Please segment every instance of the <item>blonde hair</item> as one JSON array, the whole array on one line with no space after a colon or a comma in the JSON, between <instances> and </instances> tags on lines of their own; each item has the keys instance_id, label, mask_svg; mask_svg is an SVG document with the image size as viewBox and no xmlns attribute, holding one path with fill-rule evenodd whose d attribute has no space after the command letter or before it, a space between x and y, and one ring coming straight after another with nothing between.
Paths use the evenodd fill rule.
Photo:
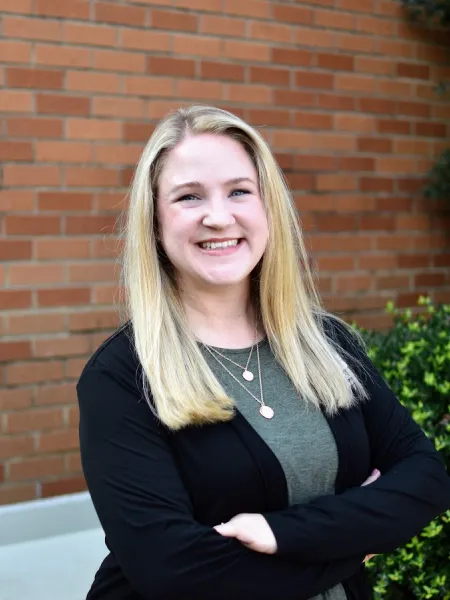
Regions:
<instances>
[{"instance_id":1,"label":"blonde hair","mask_svg":"<svg viewBox=\"0 0 450 600\"><path fill-rule=\"evenodd\" d=\"M187 135L211 133L229 136L242 144L255 164L269 227L268 243L260 264L254 299L260 314L260 321L276 358L289 377L302 399L332 415L340 408L347 408L354 404L357 396L365 397L365 390L349 368L344 366L341 359L323 331L322 318L326 315L315 288L297 215L284 177L263 137L252 127L236 116L224 110L207 106L192 106L176 110L160 121L141 155L130 189L129 207L124 215L122 270L122 281L126 296L127 317L132 323L134 348L141 364L145 398L154 412L169 429L177 430L183 427L230 420L234 412L234 404L210 369L187 323L175 280L166 261L162 260L158 239L156 217L157 185L167 154Z\"/></svg>"}]
</instances>

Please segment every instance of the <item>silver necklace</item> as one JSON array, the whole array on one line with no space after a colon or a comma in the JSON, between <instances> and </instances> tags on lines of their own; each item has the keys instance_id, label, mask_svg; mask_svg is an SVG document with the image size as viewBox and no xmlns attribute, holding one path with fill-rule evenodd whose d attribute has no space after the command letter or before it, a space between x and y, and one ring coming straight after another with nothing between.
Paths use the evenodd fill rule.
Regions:
<instances>
[{"instance_id":1,"label":"silver necklace","mask_svg":"<svg viewBox=\"0 0 450 600\"><path fill-rule=\"evenodd\" d=\"M253 372L249 371L248 368L252 356L253 350L257 340L258 330L258 319L255 322L255 330L253 343L250 349L250 352L248 357L247 362L245 367L239 364L230 358L224 355L214 347L210 347L209 350L211 350L224 359L228 361L243 370L242 376L245 380L249 382L253 381L254 377Z\"/></svg>"},{"instance_id":2,"label":"silver necklace","mask_svg":"<svg viewBox=\"0 0 450 600\"><path fill-rule=\"evenodd\" d=\"M213 357L224 369L246 392L260 404L260 408L259 411L262 416L267 419L272 419L274 415L274 410L270 407L265 404L264 400L262 382L261 370L259 352L259 347L260 346L256 345L257 358L258 370L259 381L260 395L260 399L256 396L233 374L219 359L214 353L211 348L205 345L205 347L210 353Z\"/></svg>"}]
</instances>

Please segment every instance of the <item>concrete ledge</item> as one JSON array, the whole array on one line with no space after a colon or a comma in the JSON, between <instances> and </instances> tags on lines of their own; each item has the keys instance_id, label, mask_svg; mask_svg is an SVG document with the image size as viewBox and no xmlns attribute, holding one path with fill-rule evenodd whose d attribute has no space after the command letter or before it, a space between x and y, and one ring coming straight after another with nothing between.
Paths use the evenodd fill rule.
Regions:
<instances>
[{"instance_id":1,"label":"concrete ledge","mask_svg":"<svg viewBox=\"0 0 450 600\"><path fill-rule=\"evenodd\" d=\"M98 529L100 525L88 492L76 493L47 499L41 499L12 505L0 506L0 546L71 533L92 529Z\"/></svg>"}]
</instances>

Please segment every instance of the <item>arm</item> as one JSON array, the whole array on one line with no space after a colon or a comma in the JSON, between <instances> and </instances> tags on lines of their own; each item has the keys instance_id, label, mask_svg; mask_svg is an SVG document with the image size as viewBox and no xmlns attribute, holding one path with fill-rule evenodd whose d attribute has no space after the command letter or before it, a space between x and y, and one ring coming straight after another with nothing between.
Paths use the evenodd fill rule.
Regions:
<instances>
[{"instance_id":1,"label":"arm","mask_svg":"<svg viewBox=\"0 0 450 600\"><path fill-rule=\"evenodd\" d=\"M350 360L351 366L363 380L370 398L363 406L366 427L370 442L372 465L381 470L381 477L369 486L353 488L338 495L325 496L307 504L297 505L282 511L264 514L277 540L279 555L295 557L302 560L316 561L341 559L352 555L389 552L404 544L434 518L450 507L450 479L445 470L442 460L432 444L380 376L364 352L351 341L348 333L341 333L340 345L359 361L365 369Z\"/></svg>"},{"instance_id":2,"label":"arm","mask_svg":"<svg viewBox=\"0 0 450 600\"><path fill-rule=\"evenodd\" d=\"M285 600L305 600L348 578L359 570L363 555L339 561L299 565L288 559L254 553L236 541L223 538L214 529L200 524L194 520L188 494L181 480L163 429L157 423L144 401L139 402L139 393L111 367L102 366L98 363L85 370L77 386L80 409L80 442L83 468L94 505L107 538L107 543L132 587L145 599L169 600L185 596L203 600L247 600L253 596L265 600L281 597Z\"/></svg>"}]
</instances>

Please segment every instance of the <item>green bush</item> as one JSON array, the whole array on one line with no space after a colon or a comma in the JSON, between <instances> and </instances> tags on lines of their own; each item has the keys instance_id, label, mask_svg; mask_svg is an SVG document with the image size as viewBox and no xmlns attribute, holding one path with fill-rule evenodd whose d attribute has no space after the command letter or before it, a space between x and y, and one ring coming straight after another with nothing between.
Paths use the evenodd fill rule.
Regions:
<instances>
[{"instance_id":1,"label":"green bush","mask_svg":"<svg viewBox=\"0 0 450 600\"><path fill-rule=\"evenodd\" d=\"M367 344L369 356L402 403L407 407L415 420L433 442L444 459L448 470L450 466L450 305L434 306L428 298L421 298L418 303L426 309L420 314L414 314L409 309L402 313L390 303L387 311L394 315L394 325L386 332L375 332L359 329ZM450 600L450 510L435 520L403 547L390 554L377 556L368 562L368 573L375 592L375 600L437 599Z\"/></svg>"}]
</instances>

